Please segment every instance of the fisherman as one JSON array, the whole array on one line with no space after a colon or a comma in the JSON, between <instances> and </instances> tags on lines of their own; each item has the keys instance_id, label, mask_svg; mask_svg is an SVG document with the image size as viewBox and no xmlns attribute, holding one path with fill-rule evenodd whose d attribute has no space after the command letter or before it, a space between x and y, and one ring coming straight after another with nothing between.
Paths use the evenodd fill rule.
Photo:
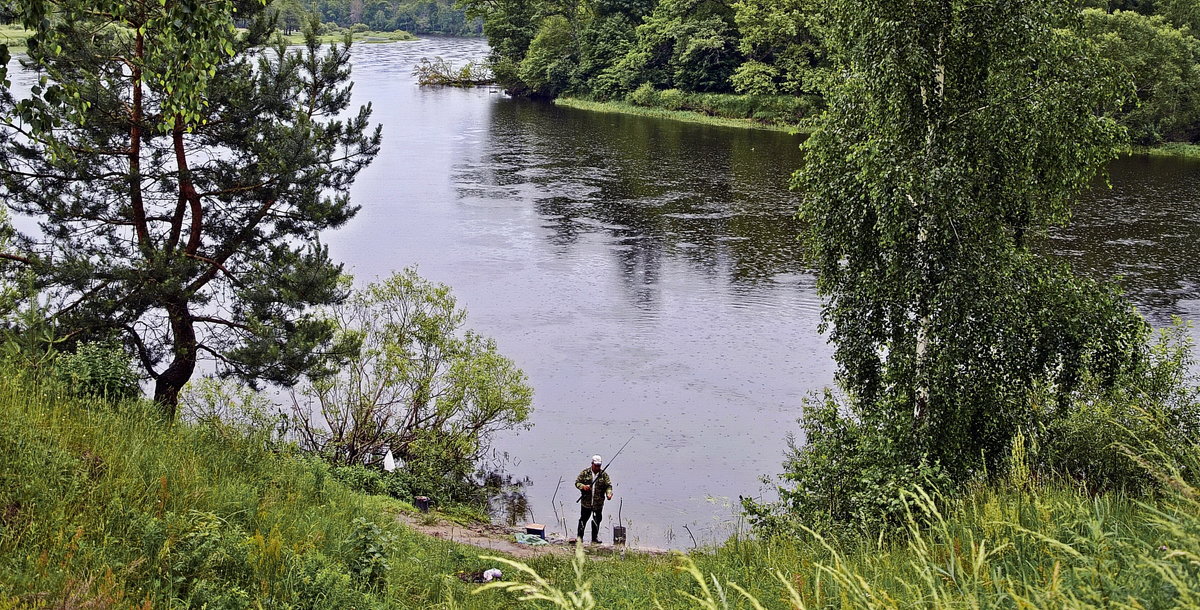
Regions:
<instances>
[{"instance_id":1,"label":"fisherman","mask_svg":"<svg viewBox=\"0 0 1200 610\"><path fill-rule=\"evenodd\" d=\"M592 517L591 534L591 543L601 543L598 536L599 526L602 519L602 512L605 499L612 499L613 494L611 481L605 469L601 469L603 461L600 455L592 455L590 467L581 471L576 480L575 485L581 492L581 515L578 526L578 539L583 540L585 525Z\"/></svg>"}]
</instances>

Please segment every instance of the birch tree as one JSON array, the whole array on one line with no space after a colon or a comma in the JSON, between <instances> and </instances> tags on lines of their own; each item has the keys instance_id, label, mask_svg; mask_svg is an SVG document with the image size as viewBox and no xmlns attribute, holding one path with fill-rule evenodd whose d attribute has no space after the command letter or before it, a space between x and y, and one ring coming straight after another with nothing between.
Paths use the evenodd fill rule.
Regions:
<instances>
[{"instance_id":1,"label":"birch tree","mask_svg":"<svg viewBox=\"0 0 1200 610\"><path fill-rule=\"evenodd\" d=\"M1031 392L1046 391L1062 406L1083 374L1109 378L1136 362L1146 324L1113 288L1073 276L1065 266L1042 257L1035 245L1048 228L1068 221L1073 198L1124 145L1123 129L1097 112L1127 93L1111 66L1096 58L1087 41L1071 32L1078 11L1061 0L835 0L829 3L828 44L835 74L826 92L829 108L815 134L805 143L806 161L795 177L825 305L824 327L833 343L847 411L830 414L808 434L818 447L837 426L853 428L844 452L859 452L857 464L894 470L875 479L879 489L908 483L925 468L959 482L986 468L1001 469L1014 432L1053 414L1030 409ZM801 450L793 467L801 470L828 458Z\"/></svg>"}]
</instances>

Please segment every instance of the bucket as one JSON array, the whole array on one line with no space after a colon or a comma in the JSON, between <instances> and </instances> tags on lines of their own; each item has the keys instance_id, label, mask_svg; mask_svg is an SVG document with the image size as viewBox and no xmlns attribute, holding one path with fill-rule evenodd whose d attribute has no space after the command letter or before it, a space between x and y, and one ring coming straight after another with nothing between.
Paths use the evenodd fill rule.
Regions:
<instances>
[{"instance_id":1,"label":"bucket","mask_svg":"<svg viewBox=\"0 0 1200 610\"><path fill-rule=\"evenodd\" d=\"M536 535L545 540L545 527L543 524L533 523L526 523L526 533L530 535Z\"/></svg>"},{"instance_id":2,"label":"bucket","mask_svg":"<svg viewBox=\"0 0 1200 610\"><path fill-rule=\"evenodd\" d=\"M624 545L626 542L626 527L622 525L617 525L613 527L613 545ZM622 497L618 510L618 516L617 523L623 523L621 516L621 512L623 508L623 499Z\"/></svg>"},{"instance_id":3,"label":"bucket","mask_svg":"<svg viewBox=\"0 0 1200 610\"><path fill-rule=\"evenodd\" d=\"M420 511L424 513L428 513L430 509L430 498L423 496L418 496L414 498L417 507Z\"/></svg>"},{"instance_id":4,"label":"bucket","mask_svg":"<svg viewBox=\"0 0 1200 610\"><path fill-rule=\"evenodd\" d=\"M626 542L626 528L623 526L613 526L613 545L624 545Z\"/></svg>"}]
</instances>

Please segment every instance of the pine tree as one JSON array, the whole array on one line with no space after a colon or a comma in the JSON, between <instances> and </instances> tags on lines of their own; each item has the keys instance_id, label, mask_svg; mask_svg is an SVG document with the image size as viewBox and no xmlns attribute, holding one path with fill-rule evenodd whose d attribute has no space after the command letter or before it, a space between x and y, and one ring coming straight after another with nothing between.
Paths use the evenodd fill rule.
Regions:
<instances>
[{"instance_id":1,"label":"pine tree","mask_svg":"<svg viewBox=\"0 0 1200 610\"><path fill-rule=\"evenodd\" d=\"M16 101L7 96L0 107L0 193L12 209L39 219L41 231L17 238L16 255L3 264L33 269L40 294L51 303L54 324L68 340L120 338L154 382L154 399L174 418L179 393L203 357L215 360L220 372L256 382L290 384L319 361L332 335L329 324L310 314L311 307L342 300L341 270L318 239L321 231L343 225L357 212L346 194L356 175L377 155L382 131L369 125L369 104L343 118L350 103L349 43L321 49L311 23L305 49L265 46L272 28L260 3L235 4L229 0L26 0L21 6L24 22L37 33L29 42L30 67L45 74L28 99ZM234 16L251 27L241 34L234 29Z\"/></svg>"}]
</instances>

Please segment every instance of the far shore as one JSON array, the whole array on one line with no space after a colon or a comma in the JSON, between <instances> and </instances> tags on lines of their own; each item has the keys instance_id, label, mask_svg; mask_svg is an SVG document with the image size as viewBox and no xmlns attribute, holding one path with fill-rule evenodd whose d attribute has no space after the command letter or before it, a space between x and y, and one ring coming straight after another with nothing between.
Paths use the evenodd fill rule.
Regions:
<instances>
[{"instance_id":1,"label":"far shore","mask_svg":"<svg viewBox=\"0 0 1200 610\"><path fill-rule=\"evenodd\" d=\"M714 116L698 112L683 110L671 110L660 108L638 106L630 103L613 101L600 102L568 97L561 97L554 100L555 105L599 112L608 112L667 119L724 127L743 128L806 134L812 129L803 125L770 123L748 119Z\"/></svg>"},{"instance_id":2,"label":"far shore","mask_svg":"<svg viewBox=\"0 0 1200 610\"><path fill-rule=\"evenodd\" d=\"M417 35L401 30L383 32L369 30L352 33L352 42L363 44L375 44L413 41L418 40ZM22 27L15 25L0 25L0 44L6 44L10 55L26 54L27 50L26 43L27 31ZM318 39L322 44L339 43L344 40L345 32L319 35ZM295 31L290 34L280 34L288 44L293 46L305 44L302 32Z\"/></svg>"},{"instance_id":3,"label":"far shore","mask_svg":"<svg viewBox=\"0 0 1200 610\"><path fill-rule=\"evenodd\" d=\"M600 102L570 97L561 97L554 100L555 105L598 112L627 114L725 127L779 131L805 135L812 133L813 127L809 125L793 124L775 124L747 119L738 119L714 116L698 112L685 110L672 110L639 106L625 102L612 101ZM1200 159L1200 144L1172 142L1151 146L1131 146L1130 154L1160 157Z\"/></svg>"}]
</instances>

